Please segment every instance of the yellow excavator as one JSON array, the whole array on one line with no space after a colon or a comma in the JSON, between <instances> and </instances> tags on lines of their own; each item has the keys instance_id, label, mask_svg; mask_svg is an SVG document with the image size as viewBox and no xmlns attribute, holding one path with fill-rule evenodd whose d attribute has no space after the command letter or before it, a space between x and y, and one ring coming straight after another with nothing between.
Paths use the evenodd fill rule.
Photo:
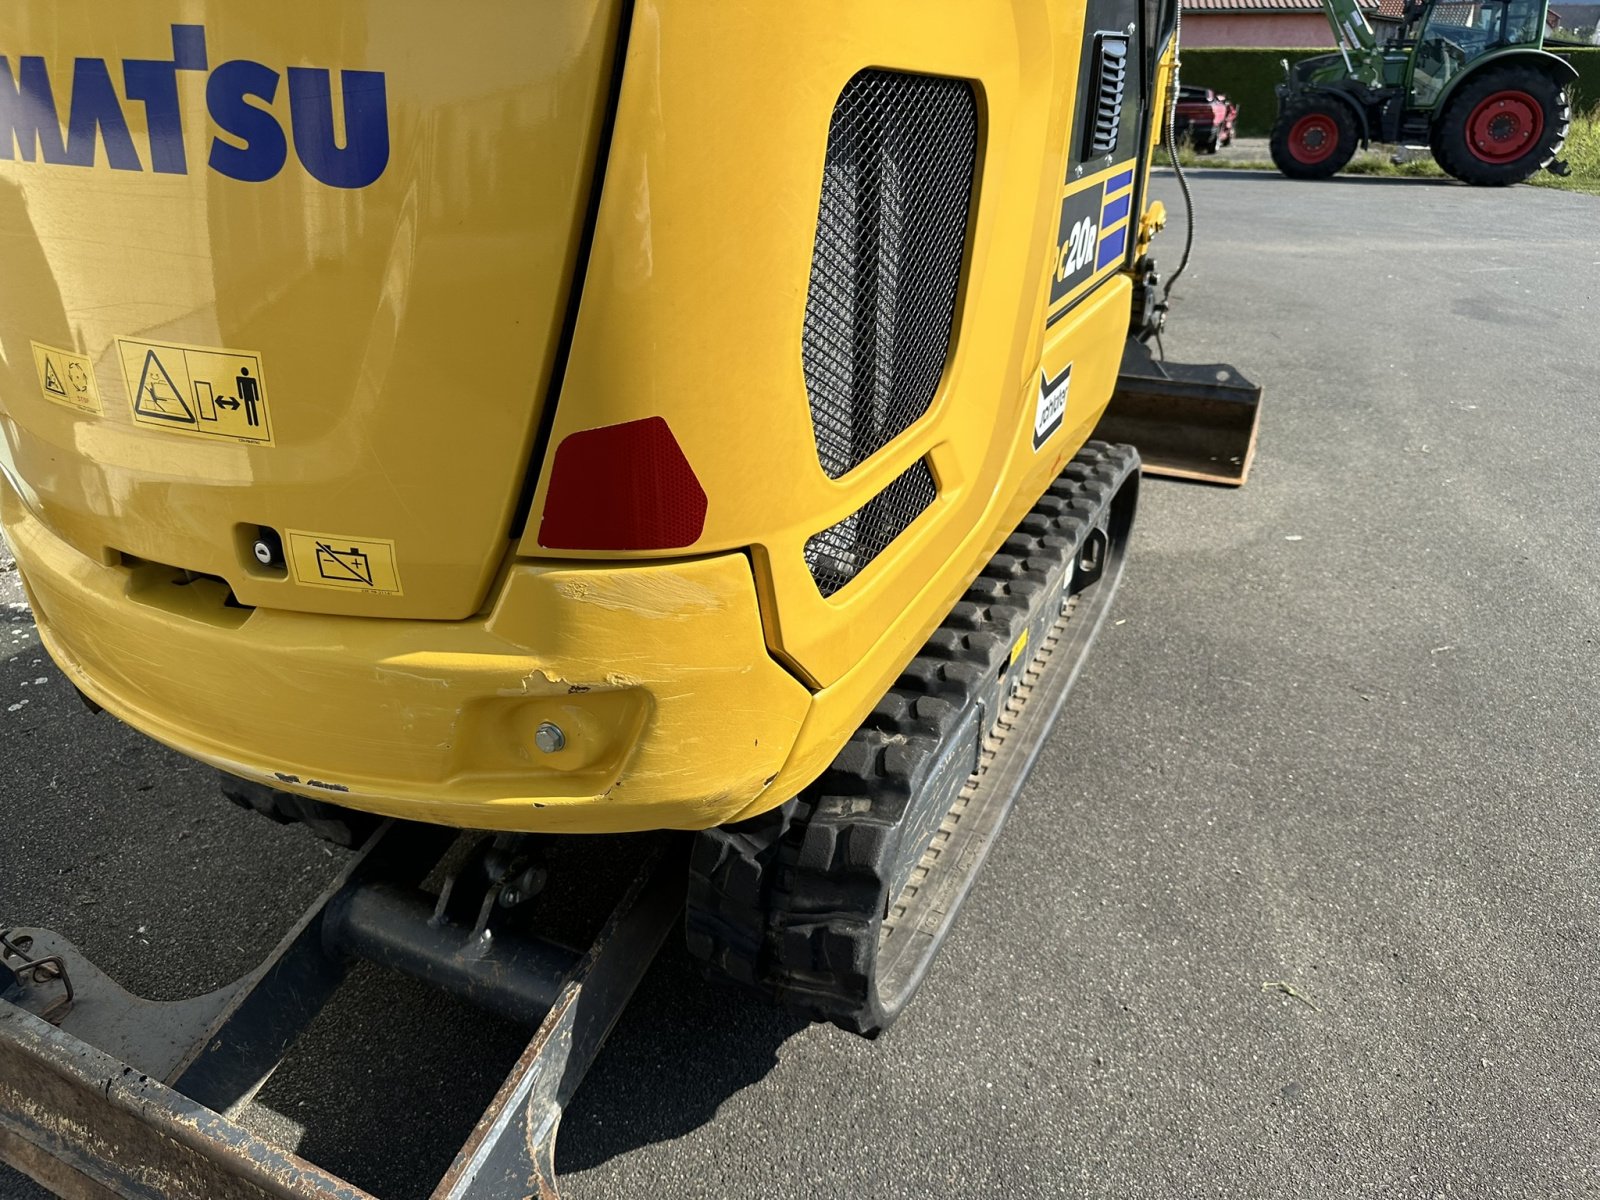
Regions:
<instances>
[{"instance_id":1,"label":"yellow excavator","mask_svg":"<svg viewBox=\"0 0 1600 1200\"><path fill-rule=\"evenodd\" d=\"M659 942L678 924L708 972L869 1036L895 1021L924 975L1057 714L1120 577L1143 467L1216 482L1241 483L1253 451L1259 390L1228 367L1166 364L1154 354L1168 299L1149 252L1166 214L1150 195L1150 169L1176 84L1174 0L715 4L622 0L476 3L15 0L0 15L0 512L46 648L89 705L220 771L230 798L353 847L344 870L268 961L234 986L176 1007L131 998L50 930L0 928L0 1154L67 1195L362 1195L233 1121L353 958L413 973L537 1028L526 1053L436 1196L554 1194L553 1143L560 1112ZM570 834L626 834L640 867L585 950L537 935L523 922Z\"/></svg>"}]
</instances>

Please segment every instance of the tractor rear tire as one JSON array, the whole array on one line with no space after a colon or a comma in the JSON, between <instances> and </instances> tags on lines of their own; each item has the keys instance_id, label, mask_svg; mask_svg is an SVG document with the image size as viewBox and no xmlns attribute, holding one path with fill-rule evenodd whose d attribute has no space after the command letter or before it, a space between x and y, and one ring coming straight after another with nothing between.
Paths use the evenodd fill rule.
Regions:
<instances>
[{"instance_id":1,"label":"tractor rear tire","mask_svg":"<svg viewBox=\"0 0 1600 1200\"><path fill-rule=\"evenodd\" d=\"M1331 177L1344 167L1355 153L1359 141L1355 118L1348 105L1332 97L1312 96L1296 100L1283 107L1271 133L1270 150L1274 163L1285 176L1297 179L1319 179Z\"/></svg>"},{"instance_id":2,"label":"tractor rear tire","mask_svg":"<svg viewBox=\"0 0 1600 1200\"><path fill-rule=\"evenodd\" d=\"M1449 174L1466 183L1481 186L1503 186L1526 181L1560 154L1571 122L1568 91L1538 67L1515 63L1487 69L1461 86L1450 99L1433 130L1432 149L1436 161Z\"/></svg>"}]
</instances>

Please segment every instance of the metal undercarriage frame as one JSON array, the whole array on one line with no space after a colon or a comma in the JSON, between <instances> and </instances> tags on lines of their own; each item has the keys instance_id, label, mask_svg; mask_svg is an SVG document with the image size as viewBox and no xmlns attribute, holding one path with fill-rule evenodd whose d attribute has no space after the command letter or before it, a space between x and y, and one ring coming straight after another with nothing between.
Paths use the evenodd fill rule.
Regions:
<instances>
[{"instance_id":1,"label":"metal undercarriage frame","mask_svg":"<svg viewBox=\"0 0 1600 1200\"><path fill-rule=\"evenodd\" d=\"M64 1197L195 1200L371 1200L369 1193L260 1138L232 1119L253 1097L342 981L353 959L364 959L412 975L511 1020L538 1025L531 1039L432 1195L433 1200L500 1200L558 1196L553 1155L561 1116L669 930L682 919L684 841L680 834L652 837L640 866L587 951L507 928L505 919L538 885L539 866L506 837L455 839L452 831L390 822L380 829L254 971L215 993L177 1002L150 1002L127 993L64 939L46 930L13 928L0 935L0 1158ZM444 879L436 892L421 889L428 877Z\"/></svg>"}]
</instances>

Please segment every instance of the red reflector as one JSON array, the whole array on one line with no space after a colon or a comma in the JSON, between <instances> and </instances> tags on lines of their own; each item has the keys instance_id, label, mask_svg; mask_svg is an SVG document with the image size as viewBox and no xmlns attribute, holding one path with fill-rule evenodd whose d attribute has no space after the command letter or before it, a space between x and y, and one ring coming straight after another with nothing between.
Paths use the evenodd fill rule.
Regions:
<instances>
[{"instance_id":1,"label":"red reflector","mask_svg":"<svg viewBox=\"0 0 1600 1200\"><path fill-rule=\"evenodd\" d=\"M540 546L557 549L642 550L678 548L691 545L702 535L707 507L707 496L663 417L656 417L577 432L565 437L556 451L539 536Z\"/></svg>"}]
</instances>

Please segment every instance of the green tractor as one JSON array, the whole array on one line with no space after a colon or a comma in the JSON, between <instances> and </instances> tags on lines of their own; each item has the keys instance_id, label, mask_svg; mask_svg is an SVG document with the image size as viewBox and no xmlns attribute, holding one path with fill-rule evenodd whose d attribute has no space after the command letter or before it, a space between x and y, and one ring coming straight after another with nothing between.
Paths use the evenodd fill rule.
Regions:
<instances>
[{"instance_id":1,"label":"green tractor","mask_svg":"<svg viewBox=\"0 0 1600 1200\"><path fill-rule=\"evenodd\" d=\"M1337 53L1299 61L1277 88L1279 111L1270 142L1273 161L1284 174L1296 178L1327 178L1345 166L1356 150L1373 142L1428 147L1443 170L1468 184L1503 185L1525 181L1542 168L1565 175L1568 166L1558 159L1569 127L1569 87L1578 74L1568 62L1544 49L1548 0L1406 0L1398 37L1382 43L1356 0L1322 0L1339 48Z\"/></svg>"}]
</instances>

